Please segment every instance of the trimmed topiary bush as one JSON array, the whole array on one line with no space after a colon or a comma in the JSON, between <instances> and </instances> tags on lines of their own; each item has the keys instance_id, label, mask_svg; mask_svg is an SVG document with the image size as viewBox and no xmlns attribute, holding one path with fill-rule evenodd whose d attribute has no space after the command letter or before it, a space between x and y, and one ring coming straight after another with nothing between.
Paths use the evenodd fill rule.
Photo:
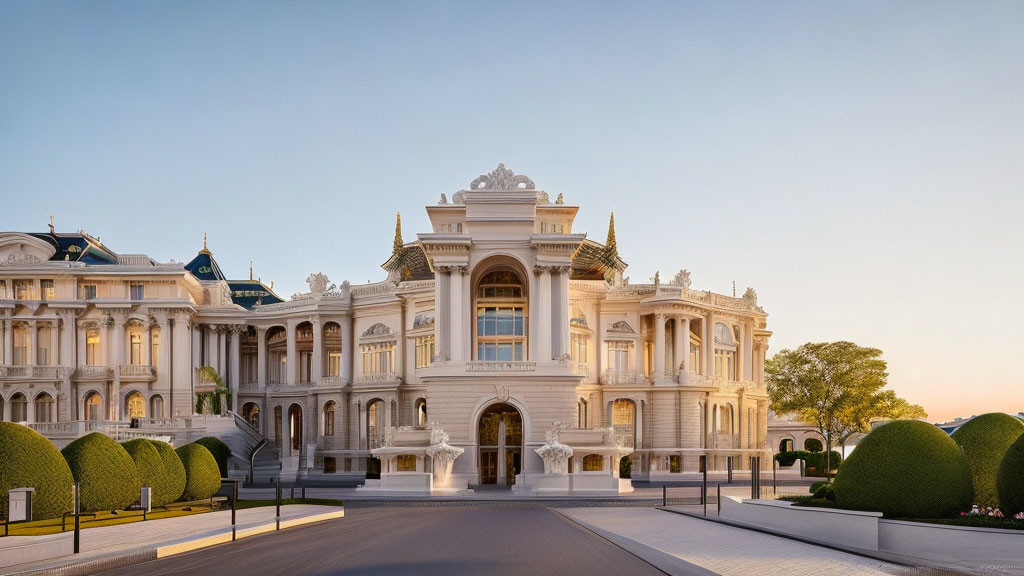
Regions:
<instances>
[{"instance_id":1,"label":"trimmed topiary bush","mask_svg":"<svg viewBox=\"0 0 1024 576\"><path fill-rule=\"evenodd\" d=\"M222 441L216 437L208 436L196 440L195 443L204 446L210 451L217 463L222 478L227 478L227 471L228 461L231 455L230 448Z\"/></svg>"},{"instance_id":2,"label":"trimmed topiary bush","mask_svg":"<svg viewBox=\"0 0 1024 576\"><path fill-rule=\"evenodd\" d=\"M124 509L139 499L141 485L136 464L132 458L122 446L109 437L97 432L93 432L77 439L69 444L61 451L64 456L76 482L80 484L81 493L80 502L82 511L99 511Z\"/></svg>"},{"instance_id":3,"label":"trimmed topiary bush","mask_svg":"<svg viewBox=\"0 0 1024 576\"><path fill-rule=\"evenodd\" d=\"M984 507L1000 507L996 486L996 477L1001 463L1008 449L1024 432L1024 422L1012 416L1001 413L990 413L973 418L955 431L951 437L962 449L971 468L974 491L974 503Z\"/></svg>"},{"instance_id":4,"label":"trimmed topiary bush","mask_svg":"<svg viewBox=\"0 0 1024 576\"><path fill-rule=\"evenodd\" d=\"M953 440L938 428L928 423L910 420L890 422L877 428L865 437L838 470L833 486L837 506L846 509L881 512L887 517L937 518L951 516L969 508L973 494L970 468L966 458Z\"/></svg>"},{"instance_id":5,"label":"trimmed topiary bush","mask_svg":"<svg viewBox=\"0 0 1024 576\"><path fill-rule=\"evenodd\" d=\"M186 501L198 500L211 497L219 490L221 483L221 478L216 461L208 449L200 444L192 443L176 449L177 454L183 464L186 475L185 488L179 500Z\"/></svg>"},{"instance_id":6,"label":"trimmed topiary bush","mask_svg":"<svg viewBox=\"0 0 1024 576\"><path fill-rule=\"evenodd\" d=\"M796 463L797 460L804 460L809 453L805 451L788 451L784 452L781 452L775 455L775 459L778 461L780 466L790 466Z\"/></svg>"},{"instance_id":7,"label":"trimmed topiary bush","mask_svg":"<svg viewBox=\"0 0 1024 576\"><path fill-rule=\"evenodd\" d=\"M0 516L8 517L8 489L29 487L36 488L33 497L33 519L45 519L57 517L72 509L72 487L74 480L71 471L58 449L47 439L30 428L12 422L0 422Z\"/></svg>"},{"instance_id":8,"label":"trimmed topiary bush","mask_svg":"<svg viewBox=\"0 0 1024 576\"><path fill-rule=\"evenodd\" d=\"M1024 512L1024 435L1021 435L1007 450L998 469L996 480L996 488L1001 511L1004 517L1011 518L1019 513Z\"/></svg>"},{"instance_id":9,"label":"trimmed topiary bush","mask_svg":"<svg viewBox=\"0 0 1024 576\"><path fill-rule=\"evenodd\" d=\"M161 481L153 486L152 498L154 507L163 506L176 501L180 498L184 490L186 482L186 472L183 464L177 453L170 444L155 440L148 440L156 450L162 460L162 474Z\"/></svg>"},{"instance_id":10,"label":"trimmed topiary bush","mask_svg":"<svg viewBox=\"0 0 1024 576\"><path fill-rule=\"evenodd\" d=\"M804 442L804 450L808 452L815 453L823 451L823 445L820 439L813 438L807 438Z\"/></svg>"}]
</instances>

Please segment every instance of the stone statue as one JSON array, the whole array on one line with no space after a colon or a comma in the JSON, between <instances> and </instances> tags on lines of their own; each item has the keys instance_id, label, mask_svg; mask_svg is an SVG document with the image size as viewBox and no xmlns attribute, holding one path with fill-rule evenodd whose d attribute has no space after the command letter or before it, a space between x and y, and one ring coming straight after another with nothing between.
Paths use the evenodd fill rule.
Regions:
<instances>
[{"instance_id":1,"label":"stone statue","mask_svg":"<svg viewBox=\"0 0 1024 576\"><path fill-rule=\"evenodd\" d=\"M562 193L559 193L556 199L555 203L556 205L560 205L564 204L564 200L563 195Z\"/></svg>"},{"instance_id":2,"label":"stone statue","mask_svg":"<svg viewBox=\"0 0 1024 576\"><path fill-rule=\"evenodd\" d=\"M440 202L438 203L442 204L446 204L448 203L446 195L447 194L441 193Z\"/></svg>"},{"instance_id":3,"label":"stone statue","mask_svg":"<svg viewBox=\"0 0 1024 576\"><path fill-rule=\"evenodd\" d=\"M684 268L678 272L669 283L670 285L682 287L684 289L689 289L691 284L690 272Z\"/></svg>"},{"instance_id":4,"label":"stone statue","mask_svg":"<svg viewBox=\"0 0 1024 576\"><path fill-rule=\"evenodd\" d=\"M656 288L660 286L660 271L656 271L655 276L654 274L653 281L654 285Z\"/></svg>"}]
</instances>

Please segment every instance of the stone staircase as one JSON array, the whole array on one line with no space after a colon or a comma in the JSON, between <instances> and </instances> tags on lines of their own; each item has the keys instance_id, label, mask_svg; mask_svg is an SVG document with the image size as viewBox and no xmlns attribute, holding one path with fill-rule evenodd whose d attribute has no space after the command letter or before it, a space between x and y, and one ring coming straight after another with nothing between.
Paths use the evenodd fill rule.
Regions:
<instances>
[{"instance_id":1,"label":"stone staircase","mask_svg":"<svg viewBox=\"0 0 1024 576\"><path fill-rule=\"evenodd\" d=\"M233 417L229 421L232 425L220 427L214 434L230 448L232 456L229 462L228 476L241 479L247 479L250 473L250 456L258 449L252 468L253 478L249 479L254 483L262 483L269 484L271 478L275 478L280 474L281 466L276 445L264 438L258 431L254 429L242 418L234 413L228 413Z\"/></svg>"}]
</instances>

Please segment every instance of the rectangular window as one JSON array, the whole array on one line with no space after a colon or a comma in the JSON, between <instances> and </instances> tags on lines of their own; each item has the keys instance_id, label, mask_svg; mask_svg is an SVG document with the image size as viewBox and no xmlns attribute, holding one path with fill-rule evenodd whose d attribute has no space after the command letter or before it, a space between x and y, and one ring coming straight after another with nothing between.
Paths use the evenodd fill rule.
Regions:
<instances>
[{"instance_id":1,"label":"rectangular window","mask_svg":"<svg viewBox=\"0 0 1024 576\"><path fill-rule=\"evenodd\" d=\"M35 365L50 365L51 328L47 327L38 328L37 347Z\"/></svg>"},{"instance_id":2,"label":"rectangular window","mask_svg":"<svg viewBox=\"0 0 1024 576\"><path fill-rule=\"evenodd\" d=\"M91 300L96 298L97 290L97 286L93 284L86 284L80 286L80 299L87 300Z\"/></svg>"},{"instance_id":3,"label":"rectangular window","mask_svg":"<svg viewBox=\"0 0 1024 576\"><path fill-rule=\"evenodd\" d=\"M143 300L145 297L145 287L144 283L138 282L132 282L129 284L130 292L130 299L134 301L137 300Z\"/></svg>"},{"instance_id":4,"label":"rectangular window","mask_svg":"<svg viewBox=\"0 0 1024 576\"><path fill-rule=\"evenodd\" d=\"M588 360L588 339L585 335L579 334L573 334L571 337L571 348L570 353L573 362L580 363L586 363Z\"/></svg>"},{"instance_id":5,"label":"rectangular window","mask_svg":"<svg viewBox=\"0 0 1024 576\"><path fill-rule=\"evenodd\" d=\"M395 342L387 342L385 343L371 344L361 345L361 349L363 361L363 374L388 374L393 372L394 368Z\"/></svg>"},{"instance_id":6,"label":"rectangular window","mask_svg":"<svg viewBox=\"0 0 1024 576\"><path fill-rule=\"evenodd\" d=\"M134 365L138 365L142 363L142 337L141 333L135 332L130 332L130 364Z\"/></svg>"},{"instance_id":7,"label":"rectangular window","mask_svg":"<svg viewBox=\"0 0 1024 576\"><path fill-rule=\"evenodd\" d=\"M396 466L398 472L416 472L416 455L398 455L396 458Z\"/></svg>"},{"instance_id":8,"label":"rectangular window","mask_svg":"<svg viewBox=\"0 0 1024 576\"><path fill-rule=\"evenodd\" d=\"M150 363L153 368L157 368L158 366L157 360L159 356L159 347L160 331L151 331L151 351L150 355L151 361Z\"/></svg>"},{"instance_id":9,"label":"rectangular window","mask_svg":"<svg viewBox=\"0 0 1024 576\"><path fill-rule=\"evenodd\" d=\"M629 342L608 342L608 370L615 372L629 372Z\"/></svg>"},{"instance_id":10,"label":"rectangular window","mask_svg":"<svg viewBox=\"0 0 1024 576\"><path fill-rule=\"evenodd\" d=\"M515 306L482 306L477 308L477 360L488 361L521 361L525 359L526 315L523 307Z\"/></svg>"},{"instance_id":11,"label":"rectangular window","mask_svg":"<svg viewBox=\"0 0 1024 576\"><path fill-rule=\"evenodd\" d=\"M28 353L30 349L31 343L30 333L28 328L22 329L15 329L13 336L13 355L14 365L27 365L29 360Z\"/></svg>"},{"instance_id":12,"label":"rectangular window","mask_svg":"<svg viewBox=\"0 0 1024 576\"><path fill-rule=\"evenodd\" d=\"M38 299L34 280L15 280L14 285L15 299L22 300L36 300Z\"/></svg>"},{"instance_id":13,"label":"rectangular window","mask_svg":"<svg viewBox=\"0 0 1024 576\"><path fill-rule=\"evenodd\" d=\"M341 351L328 351L328 376L336 377L341 375Z\"/></svg>"},{"instance_id":14,"label":"rectangular window","mask_svg":"<svg viewBox=\"0 0 1024 576\"><path fill-rule=\"evenodd\" d=\"M435 336L432 334L425 336L417 337L415 340L416 368L423 368L431 366L433 357L435 354Z\"/></svg>"},{"instance_id":15,"label":"rectangular window","mask_svg":"<svg viewBox=\"0 0 1024 576\"><path fill-rule=\"evenodd\" d=\"M0 280L0 299L4 299L7 298L6 281Z\"/></svg>"},{"instance_id":16,"label":"rectangular window","mask_svg":"<svg viewBox=\"0 0 1024 576\"><path fill-rule=\"evenodd\" d=\"M42 300L53 300L55 297L55 293L54 280L50 279L41 279L40 284L41 294Z\"/></svg>"},{"instance_id":17,"label":"rectangular window","mask_svg":"<svg viewBox=\"0 0 1024 576\"><path fill-rule=\"evenodd\" d=\"M100 353L100 338L98 330L93 329L86 332L86 364L92 366L99 365Z\"/></svg>"}]
</instances>

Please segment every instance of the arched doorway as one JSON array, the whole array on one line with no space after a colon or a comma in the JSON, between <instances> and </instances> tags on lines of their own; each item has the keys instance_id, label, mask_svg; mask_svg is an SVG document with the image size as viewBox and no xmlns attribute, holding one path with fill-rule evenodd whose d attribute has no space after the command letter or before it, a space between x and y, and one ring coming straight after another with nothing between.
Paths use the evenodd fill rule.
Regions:
<instances>
[{"instance_id":1,"label":"arched doorway","mask_svg":"<svg viewBox=\"0 0 1024 576\"><path fill-rule=\"evenodd\" d=\"M518 409L508 403L498 403L487 408L481 416L478 426L478 438L480 470L480 483L485 484L510 486L514 484L516 475L522 471L523 435L522 417Z\"/></svg>"},{"instance_id":2,"label":"arched doorway","mask_svg":"<svg viewBox=\"0 0 1024 576\"><path fill-rule=\"evenodd\" d=\"M253 402L248 402L243 405L242 415L244 419L254 430L260 431L259 420L259 405Z\"/></svg>"},{"instance_id":3,"label":"arched doorway","mask_svg":"<svg viewBox=\"0 0 1024 576\"><path fill-rule=\"evenodd\" d=\"M142 394L138 391L134 391L129 393L125 400L125 412L129 418L145 418L145 407L146 403Z\"/></svg>"},{"instance_id":4,"label":"arched doorway","mask_svg":"<svg viewBox=\"0 0 1024 576\"><path fill-rule=\"evenodd\" d=\"M294 455L298 455L301 453L303 424L302 413L302 407L298 404L292 404L288 410L291 436L291 450Z\"/></svg>"}]
</instances>

